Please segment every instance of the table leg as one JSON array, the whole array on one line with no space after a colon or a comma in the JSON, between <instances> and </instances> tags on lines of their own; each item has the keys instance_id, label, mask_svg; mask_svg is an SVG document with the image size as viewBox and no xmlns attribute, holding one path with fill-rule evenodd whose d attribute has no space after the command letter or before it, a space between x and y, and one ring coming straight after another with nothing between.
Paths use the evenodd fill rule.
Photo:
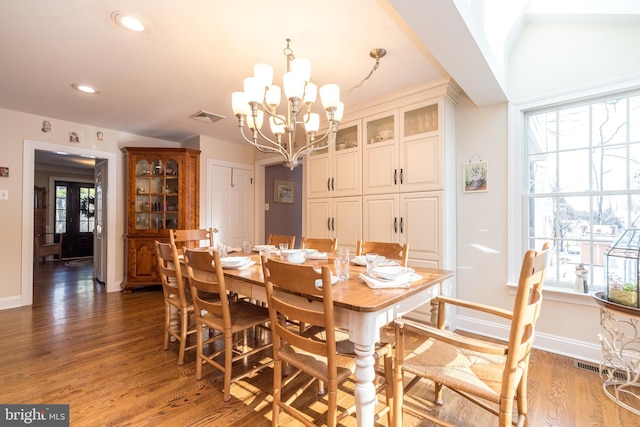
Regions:
<instances>
[{"instance_id":1,"label":"table leg","mask_svg":"<svg viewBox=\"0 0 640 427\"><path fill-rule=\"evenodd\" d=\"M375 406L377 401L376 389L374 384L375 376L375 371L374 367L375 363L374 354L375 347L374 343L367 345L363 345L354 343L354 348L356 356L356 368L355 372L356 382L354 394L355 393L357 422L357 426L370 426L374 425Z\"/></svg>"}]
</instances>

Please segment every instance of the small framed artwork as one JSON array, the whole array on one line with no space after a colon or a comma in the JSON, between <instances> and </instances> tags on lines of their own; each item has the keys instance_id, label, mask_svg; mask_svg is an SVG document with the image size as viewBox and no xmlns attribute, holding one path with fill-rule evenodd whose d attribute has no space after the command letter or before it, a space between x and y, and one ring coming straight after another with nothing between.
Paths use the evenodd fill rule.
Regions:
<instances>
[{"instance_id":1,"label":"small framed artwork","mask_svg":"<svg viewBox=\"0 0 640 427\"><path fill-rule=\"evenodd\" d=\"M294 203L294 182L279 180L274 180L274 202L283 203Z\"/></svg>"},{"instance_id":2,"label":"small framed artwork","mask_svg":"<svg viewBox=\"0 0 640 427\"><path fill-rule=\"evenodd\" d=\"M9 167L0 167L0 177L9 177Z\"/></svg>"},{"instance_id":3,"label":"small framed artwork","mask_svg":"<svg viewBox=\"0 0 640 427\"><path fill-rule=\"evenodd\" d=\"M463 165L463 173L464 191L465 193L476 192L484 192L488 191L488 163L485 161L480 161L478 162L468 162Z\"/></svg>"}]
</instances>

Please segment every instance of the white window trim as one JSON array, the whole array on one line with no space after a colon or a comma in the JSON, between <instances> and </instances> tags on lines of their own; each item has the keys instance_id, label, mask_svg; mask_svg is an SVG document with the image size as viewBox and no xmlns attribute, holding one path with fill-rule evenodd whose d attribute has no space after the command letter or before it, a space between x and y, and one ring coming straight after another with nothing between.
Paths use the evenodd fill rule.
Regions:
<instances>
[{"instance_id":1,"label":"white window trim","mask_svg":"<svg viewBox=\"0 0 640 427\"><path fill-rule=\"evenodd\" d=\"M527 240L523 226L526 209L526 201L523 195L524 190L521 177L522 170L526 170L526 160L523 156L524 115L526 111L606 95L612 93L636 89L640 88L640 76L612 81L587 87L579 88L547 96L512 103L509 105L508 120L509 129L508 134L508 232L508 281L507 286L511 287L510 292L515 293L514 289L517 283L521 264L521 256L527 248L523 245ZM581 305L596 306L589 294L578 294L567 288L550 285L545 285L545 297L551 300Z\"/></svg>"}]
</instances>

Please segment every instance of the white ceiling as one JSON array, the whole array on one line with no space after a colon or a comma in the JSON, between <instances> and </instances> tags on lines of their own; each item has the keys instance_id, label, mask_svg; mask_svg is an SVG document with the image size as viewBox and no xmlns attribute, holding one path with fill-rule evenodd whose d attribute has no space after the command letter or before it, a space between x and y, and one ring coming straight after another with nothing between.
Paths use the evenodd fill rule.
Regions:
<instances>
[{"instance_id":1,"label":"white ceiling","mask_svg":"<svg viewBox=\"0 0 640 427\"><path fill-rule=\"evenodd\" d=\"M280 80L286 64L282 52L288 37L295 56L312 60L312 77L318 84L339 83L346 108L448 74L452 76L477 106L506 100L501 82L494 75L461 16L465 9L477 9L478 0L326 0L320 1L280 0L274 1L150 0L0 0L0 107L39 115L46 119L58 119L178 142L200 135L231 141L241 141L230 105L231 93L242 89L243 78L251 75L254 62L268 62L276 68L276 79ZM122 30L111 21L111 14L116 10L131 11L147 19L153 27L150 34L138 35ZM348 94L371 70L374 61L369 55L370 50L379 47L388 50L379 68L361 87ZM549 6L560 1L537 0L531 17L548 19ZM188 117L201 110L227 117L213 124L200 122ZM72 83L88 83L102 90L99 95L86 95L71 88ZM608 0L610 6L625 6L637 16L638 5L628 0ZM582 0L584 6L605 3ZM528 2L520 1L522 12Z\"/></svg>"}]
</instances>

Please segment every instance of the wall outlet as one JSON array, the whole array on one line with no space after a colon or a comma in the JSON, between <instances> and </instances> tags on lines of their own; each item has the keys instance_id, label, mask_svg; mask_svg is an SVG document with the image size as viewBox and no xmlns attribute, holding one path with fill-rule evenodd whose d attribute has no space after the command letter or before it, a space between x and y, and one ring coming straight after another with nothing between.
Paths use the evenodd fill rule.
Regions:
<instances>
[{"instance_id":1,"label":"wall outlet","mask_svg":"<svg viewBox=\"0 0 640 427\"><path fill-rule=\"evenodd\" d=\"M8 190L4 189L0 189L0 200L8 200Z\"/></svg>"},{"instance_id":2,"label":"wall outlet","mask_svg":"<svg viewBox=\"0 0 640 427\"><path fill-rule=\"evenodd\" d=\"M265 203L264 211L265 209L265 211L269 211L269 203Z\"/></svg>"}]
</instances>

